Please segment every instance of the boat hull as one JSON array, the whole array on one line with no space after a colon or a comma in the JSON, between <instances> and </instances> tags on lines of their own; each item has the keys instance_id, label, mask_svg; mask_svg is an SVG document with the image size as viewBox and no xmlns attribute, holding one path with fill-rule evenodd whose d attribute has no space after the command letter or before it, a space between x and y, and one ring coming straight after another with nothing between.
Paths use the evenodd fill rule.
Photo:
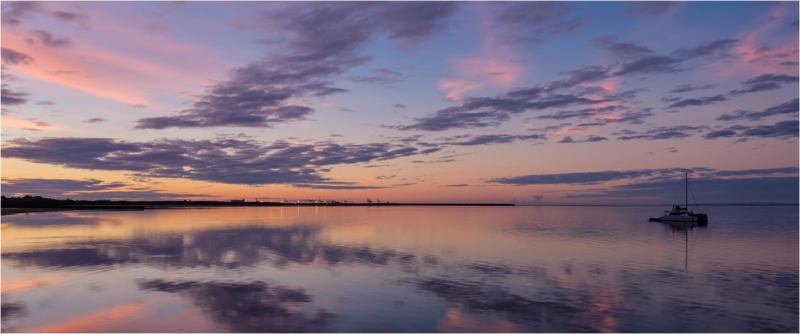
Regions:
<instances>
[{"instance_id":1,"label":"boat hull","mask_svg":"<svg viewBox=\"0 0 800 334\"><path fill-rule=\"evenodd\" d=\"M695 222L703 225L708 223L708 219L706 214L699 213L701 214L679 215L667 215L657 218L649 218L649 221L662 222Z\"/></svg>"},{"instance_id":2,"label":"boat hull","mask_svg":"<svg viewBox=\"0 0 800 334\"><path fill-rule=\"evenodd\" d=\"M664 222L697 222L700 220L696 217L688 216L663 216L665 217L656 218L652 218L648 219L651 221Z\"/></svg>"}]
</instances>

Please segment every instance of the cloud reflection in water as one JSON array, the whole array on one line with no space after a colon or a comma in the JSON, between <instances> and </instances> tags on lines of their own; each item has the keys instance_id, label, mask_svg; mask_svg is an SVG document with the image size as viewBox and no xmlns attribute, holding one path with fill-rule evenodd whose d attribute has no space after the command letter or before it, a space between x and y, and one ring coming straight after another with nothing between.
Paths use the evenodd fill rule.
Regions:
<instances>
[{"instance_id":1,"label":"cloud reflection in water","mask_svg":"<svg viewBox=\"0 0 800 334\"><path fill-rule=\"evenodd\" d=\"M98 269L137 268L136 293L146 295L158 292L186 301L216 323L237 332L268 331L329 331L369 329L476 332L550 331L635 332L744 330L751 331L794 331L798 306L797 290L798 274L790 268L692 256L692 270L684 270L684 232L696 237L698 230L674 233L659 225L601 226L578 216L563 215L568 221L559 224L515 221L491 226L462 225L481 233L496 247L517 242L508 235L523 239L525 248L555 240L582 249L621 257L622 262L600 258L590 261L568 255L530 252L523 257L494 258L466 253L468 245L452 244L453 250L414 249L375 239L349 239L348 243L332 237L331 231L355 225L310 222L274 225L247 222L190 229L133 228L129 234L106 237L70 239L34 249L18 249L2 252L3 263L12 267L78 272ZM616 254L621 236L638 236L626 229L632 227L656 235L659 248L652 248L647 255L665 253L671 257L648 263L628 254ZM400 314L416 309L431 310L437 318L423 327L406 327ZM420 227L378 220L369 221L402 237ZM367 292L363 295L350 295L333 282L343 276L354 286ZM103 282L109 292L131 281ZM715 235L700 231L699 245ZM342 295L352 302L335 303ZM390 290L407 296L380 294ZM714 231L726 231L721 227L713 226Z\"/></svg>"},{"instance_id":2,"label":"cloud reflection in water","mask_svg":"<svg viewBox=\"0 0 800 334\"><path fill-rule=\"evenodd\" d=\"M183 281L148 280L137 282L141 290L181 294L191 299L193 304L199 308L216 322L228 325L233 332L330 332L329 326L336 317L333 313L320 309L310 317L298 309L299 304L312 302L312 296L306 293L304 289L293 289L281 286L269 285L260 281L244 283L206 282Z\"/></svg>"}]
</instances>

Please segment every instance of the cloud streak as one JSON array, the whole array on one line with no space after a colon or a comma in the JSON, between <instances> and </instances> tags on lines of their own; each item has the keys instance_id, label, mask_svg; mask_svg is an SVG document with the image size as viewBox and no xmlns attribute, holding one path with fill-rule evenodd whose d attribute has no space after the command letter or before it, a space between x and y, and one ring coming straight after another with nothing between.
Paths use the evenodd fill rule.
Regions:
<instances>
[{"instance_id":1,"label":"cloud streak","mask_svg":"<svg viewBox=\"0 0 800 334\"><path fill-rule=\"evenodd\" d=\"M719 102L723 102L729 100L725 95L719 94L720 95L713 96L694 98L681 99L669 105L667 108L678 108L690 106L701 106L713 104Z\"/></svg>"},{"instance_id":2,"label":"cloud streak","mask_svg":"<svg viewBox=\"0 0 800 334\"><path fill-rule=\"evenodd\" d=\"M465 141L457 142L452 142L448 143L449 145L464 146L472 146L496 144L502 144L511 143L515 141L524 141L539 140L546 139L543 135L514 135L498 134L496 135L482 135L473 137Z\"/></svg>"},{"instance_id":3,"label":"cloud streak","mask_svg":"<svg viewBox=\"0 0 800 334\"><path fill-rule=\"evenodd\" d=\"M759 112L755 112L740 110L735 111L731 114L724 114L716 118L716 120L723 121L729 121L745 119L745 120L756 121L769 117L779 115L797 115L800 108L797 97L794 99L772 107L767 108L764 110Z\"/></svg>"},{"instance_id":4,"label":"cloud streak","mask_svg":"<svg viewBox=\"0 0 800 334\"><path fill-rule=\"evenodd\" d=\"M147 142L131 142L102 138L45 138L37 140L18 139L10 140L3 150L4 157L77 169L98 170L129 171L140 177L167 178L180 178L230 184L258 185L269 184L287 184L299 187L323 189L361 189L365 187L348 182L335 181L320 174L337 165L363 163L388 160L419 154L418 148L382 143L360 144L339 144L331 142L320 142L295 144L282 140L267 144L251 140L224 139L220 140L158 140Z\"/></svg>"},{"instance_id":5,"label":"cloud streak","mask_svg":"<svg viewBox=\"0 0 800 334\"><path fill-rule=\"evenodd\" d=\"M24 53L16 51L10 48L3 47L1 51L2 59L2 63L6 65L25 65L33 63L34 59L30 56Z\"/></svg>"},{"instance_id":6,"label":"cloud streak","mask_svg":"<svg viewBox=\"0 0 800 334\"><path fill-rule=\"evenodd\" d=\"M2 87L0 91L0 100L3 106L15 106L22 105L27 103L29 99L27 98L30 94L28 92L20 91L15 91L10 89L7 84L2 84Z\"/></svg>"},{"instance_id":7,"label":"cloud streak","mask_svg":"<svg viewBox=\"0 0 800 334\"><path fill-rule=\"evenodd\" d=\"M712 132L709 133L704 136L705 139L713 139L725 137L741 137L742 140L746 140L749 138L773 138L786 139L792 137L798 137L798 120L788 120L775 123L774 125L763 125L753 126L735 125L725 129ZM798 111L795 107L794 112Z\"/></svg>"},{"instance_id":8,"label":"cloud streak","mask_svg":"<svg viewBox=\"0 0 800 334\"><path fill-rule=\"evenodd\" d=\"M550 184L583 185L599 184L613 181L632 180L642 179L641 181L633 183L629 187L634 187L638 185L656 182L666 182L670 184L675 180L681 179L684 173L696 174L696 178L755 177L778 177L786 175L794 175L798 174L798 168L792 167L765 169L735 170L722 170L696 167L698 168L675 168L628 170L612 170L597 172L590 172L547 174L539 174L489 179L487 183L497 183L515 185L541 185ZM616 186L618 188L627 186Z\"/></svg>"},{"instance_id":9,"label":"cloud streak","mask_svg":"<svg viewBox=\"0 0 800 334\"><path fill-rule=\"evenodd\" d=\"M616 140L624 140L622 141L645 139L643 140L655 140L678 139L685 138L691 136L693 132L701 132L710 128L707 126L673 126L669 127L655 127L642 132L629 130L624 130L612 134L619 135Z\"/></svg>"},{"instance_id":10,"label":"cloud streak","mask_svg":"<svg viewBox=\"0 0 800 334\"><path fill-rule=\"evenodd\" d=\"M606 107L609 102L632 100L642 89L614 94L601 87L584 87L583 85L613 78L680 72L686 70L685 63L691 60L702 58L712 59L726 55L728 50L738 43L738 40L728 39L718 40L697 46L678 49L668 56L654 54L652 49L631 42L619 43L610 37L600 37L593 40L595 45L621 61L617 64L610 66L585 66L562 73L566 78L528 87L513 89L504 94L493 97L467 97L459 105L441 109L427 116L413 118L411 124L403 125L386 125L382 127L406 131L410 130L423 131L441 131L459 128L477 128L497 126L514 116L525 112L577 106L593 106ZM724 95L676 101L671 107L700 106L727 100ZM606 117L584 125L603 125L613 121L614 117ZM566 112L549 115L553 118L561 117L572 117ZM639 112L638 119L648 116L646 112ZM600 95L600 98L590 98L591 94ZM462 89L473 89L467 86ZM453 85L453 89L461 89Z\"/></svg>"},{"instance_id":11,"label":"cloud streak","mask_svg":"<svg viewBox=\"0 0 800 334\"><path fill-rule=\"evenodd\" d=\"M3 179L2 184L3 196L12 196L35 195L52 198L93 199L131 199L135 198L151 200L181 198L210 197L204 194L176 193L150 189L134 188L129 184L121 182L106 182L95 179L74 180L68 179L19 178L21 179Z\"/></svg>"},{"instance_id":12,"label":"cloud streak","mask_svg":"<svg viewBox=\"0 0 800 334\"><path fill-rule=\"evenodd\" d=\"M360 50L378 34L401 43L413 43L425 40L445 27L448 18L458 5L451 3L400 2L396 3L318 3L313 6L293 4L278 4L271 10L262 13L259 21L260 29L280 33L289 39L279 45L282 52L269 55L247 65L233 69L229 79L216 83L192 103L192 107L181 111L175 116L152 117L140 119L135 129L153 129L234 126L271 128L278 124L305 120L315 111L310 107L292 104L294 100L305 97L322 97L345 92L342 88L334 87L330 80L357 66L367 63L371 57L360 54ZM386 77L387 73L381 70L383 77L352 77L356 81L389 81L398 79Z\"/></svg>"}]
</instances>

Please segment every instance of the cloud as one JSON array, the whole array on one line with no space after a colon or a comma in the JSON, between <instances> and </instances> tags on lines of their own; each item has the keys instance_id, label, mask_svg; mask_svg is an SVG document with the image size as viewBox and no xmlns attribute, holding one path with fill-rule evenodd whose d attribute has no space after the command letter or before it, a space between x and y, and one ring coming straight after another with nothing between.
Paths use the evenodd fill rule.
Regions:
<instances>
[{"instance_id":1,"label":"cloud","mask_svg":"<svg viewBox=\"0 0 800 334\"><path fill-rule=\"evenodd\" d=\"M80 192L91 192L115 189L127 186L127 184L119 182L114 182L106 183L100 180L94 179L77 180L61 179L2 179L2 186L3 195L7 196L20 195L38 195L48 197L59 196L65 194L72 194Z\"/></svg>"},{"instance_id":2,"label":"cloud","mask_svg":"<svg viewBox=\"0 0 800 334\"><path fill-rule=\"evenodd\" d=\"M737 134L735 131L731 130L720 130L718 131L714 131L710 132L705 135L704 136L705 139L713 139L721 137L731 137L736 135Z\"/></svg>"},{"instance_id":3,"label":"cloud","mask_svg":"<svg viewBox=\"0 0 800 334\"><path fill-rule=\"evenodd\" d=\"M396 3L378 4L373 12L367 12L366 15L374 15L372 23L378 25L378 29L385 30L387 35L390 40L396 40L414 42L418 42L427 39L446 28L449 22L447 20L458 8L461 4L450 2L394 2Z\"/></svg>"},{"instance_id":4,"label":"cloud","mask_svg":"<svg viewBox=\"0 0 800 334\"><path fill-rule=\"evenodd\" d=\"M564 111L555 114L547 115L542 118L560 119L574 117L598 116L597 124L606 124L612 122L640 122L641 118L653 115L648 108L637 111L630 111L620 115L602 115L610 108L606 104L610 102L631 100L644 89L635 89L618 93L613 93L601 87L580 87L581 85L610 78L609 69L598 66L585 66L572 71L562 72L567 78L529 87L514 89L495 97L467 97L457 106L441 109L428 116L414 118L411 125L385 125L381 127L402 130L439 131L457 128L478 128L498 125L508 120L513 116L528 111L534 111L575 106L594 105L606 105L595 110L586 109L573 112Z\"/></svg>"},{"instance_id":5,"label":"cloud","mask_svg":"<svg viewBox=\"0 0 800 334\"><path fill-rule=\"evenodd\" d=\"M27 120L33 123L34 126L41 127L49 127L51 124L49 122L39 121L35 118L24 118Z\"/></svg>"},{"instance_id":6,"label":"cloud","mask_svg":"<svg viewBox=\"0 0 800 334\"><path fill-rule=\"evenodd\" d=\"M753 112L741 110L737 110L732 114L724 114L716 118L716 120L723 121L728 121L744 119L755 121L772 116L786 114L797 114L800 107L797 97L794 99L789 101L766 109L760 112Z\"/></svg>"},{"instance_id":7,"label":"cloud","mask_svg":"<svg viewBox=\"0 0 800 334\"><path fill-rule=\"evenodd\" d=\"M287 184L299 187L324 187L340 189L360 189L364 187L348 182L334 181L319 174L336 165L389 160L419 154L417 148L386 143L354 144L339 144L327 141L297 144L281 140L266 144L253 140L224 139L216 140L189 140L165 139L146 142L129 142L103 138L44 138L36 140L20 139L9 140L2 149L4 158L16 158L32 162L79 169L96 170L130 171L137 177L176 178L231 184L259 185L268 184Z\"/></svg>"},{"instance_id":8,"label":"cloud","mask_svg":"<svg viewBox=\"0 0 800 334\"><path fill-rule=\"evenodd\" d=\"M789 120L775 123L774 125L765 125L748 127L744 126L738 126L732 127L730 129L739 130L738 136L743 137L758 137L763 138L786 137L798 137L798 120Z\"/></svg>"},{"instance_id":9,"label":"cloud","mask_svg":"<svg viewBox=\"0 0 800 334\"><path fill-rule=\"evenodd\" d=\"M682 6L681 2L671 1L634 1L630 2L625 2L625 12L629 14L644 16L654 16L661 15L672 12L673 12Z\"/></svg>"},{"instance_id":10,"label":"cloud","mask_svg":"<svg viewBox=\"0 0 800 334\"><path fill-rule=\"evenodd\" d=\"M440 131L456 128L476 128L497 125L507 120L513 115L519 114L528 110L542 110L550 108L565 107L575 105L587 105L603 103L607 100L595 100L568 94L544 94L544 88L532 88L515 90L498 97L491 98L487 97L466 98L460 106L441 109L430 116L415 118L414 123L409 125L387 126L382 127L405 130Z\"/></svg>"},{"instance_id":11,"label":"cloud","mask_svg":"<svg viewBox=\"0 0 800 334\"><path fill-rule=\"evenodd\" d=\"M772 176L786 174L792 174L796 175L800 170L796 167L786 167L782 168L759 169L741 170L722 170L714 171L713 175L717 177L742 176L753 176L757 175L760 176L767 175Z\"/></svg>"},{"instance_id":12,"label":"cloud","mask_svg":"<svg viewBox=\"0 0 800 334\"><path fill-rule=\"evenodd\" d=\"M596 142L601 141L608 140L608 138L599 136L590 135L589 137L582 142Z\"/></svg>"},{"instance_id":13,"label":"cloud","mask_svg":"<svg viewBox=\"0 0 800 334\"><path fill-rule=\"evenodd\" d=\"M562 124L548 126L541 128L535 128L529 129L529 131L546 132L555 132L563 129L567 127L572 125L572 123L560 123Z\"/></svg>"},{"instance_id":14,"label":"cloud","mask_svg":"<svg viewBox=\"0 0 800 334\"><path fill-rule=\"evenodd\" d=\"M293 185L294 187L301 188L315 189L334 190L352 190L375 189L384 189L388 187L376 186L367 186L347 184L338 185L334 184L312 184L298 183Z\"/></svg>"},{"instance_id":15,"label":"cloud","mask_svg":"<svg viewBox=\"0 0 800 334\"><path fill-rule=\"evenodd\" d=\"M771 90L776 90L782 88L781 84L790 84L798 82L798 77L794 76L774 74L764 74L750 79L744 82L745 87L741 89L732 90L727 94L734 96L749 93Z\"/></svg>"},{"instance_id":16,"label":"cloud","mask_svg":"<svg viewBox=\"0 0 800 334\"><path fill-rule=\"evenodd\" d=\"M727 101L728 99L725 95L719 94L720 95L706 97L692 98L682 99L671 104L666 108L677 108L691 106L700 106L707 105L719 102Z\"/></svg>"},{"instance_id":17,"label":"cloud","mask_svg":"<svg viewBox=\"0 0 800 334\"><path fill-rule=\"evenodd\" d=\"M642 192L624 194L626 196L647 195L645 190L656 191L649 196L657 194L659 189L680 187L682 189L683 185L682 180L685 172L692 174L692 185L694 190L702 188L698 183L704 180L712 180L719 181L725 178L735 177L745 181L747 177L767 178L761 180L780 179L785 175L797 174L798 168L794 167L763 169L739 170L723 170L698 167L694 168L676 168L654 169L626 170L619 171L615 170L596 172L563 173L555 174L538 174L491 179L486 182L516 185L538 185L551 184L584 185L599 184L614 181L628 181L627 185L613 186L596 194L588 196L584 195L571 195L566 197L580 197L611 196L611 193L621 190L637 190ZM798 201L796 196L785 200ZM797 184L796 176L793 184Z\"/></svg>"},{"instance_id":18,"label":"cloud","mask_svg":"<svg viewBox=\"0 0 800 334\"><path fill-rule=\"evenodd\" d=\"M33 13L43 14L55 19L63 23L74 24L82 29L89 29L91 25L91 20L89 16L83 14L58 10L54 11L45 10L44 3L35 1L11 1L3 4L2 21L2 25L13 26L19 25L25 20L31 17Z\"/></svg>"},{"instance_id":19,"label":"cloud","mask_svg":"<svg viewBox=\"0 0 800 334\"><path fill-rule=\"evenodd\" d=\"M43 45L49 48L69 48L73 46L72 42L69 38L64 36L58 37L47 31L34 29L29 32L34 36L36 40ZM27 39L28 43L30 44L34 43L34 39Z\"/></svg>"},{"instance_id":20,"label":"cloud","mask_svg":"<svg viewBox=\"0 0 800 334\"><path fill-rule=\"evenodd\" d=\"M200 194L166 192L159 190L136 188L130 188L130 185L122 182L106 182L95 179L74 180L66 179L47 179L34 178L30 179L3 179L2 184L3 196L19 196L28 195L52 198L91 199L137 199L153 200L195 197L208 197L208 195Z\"/></svg>"},{"instance_id":21,"label":"cloud","mask_svg":"<svg viewBox=\"0 0 800 334\"><path fill-rule=\"evenodd\" d=\"M549 91L560 89L571 88L582 84L600 81L610 77L609 69L601 66L583 66L577 69L560 73L560 74L569 76L568 78L551 82L543 85Z\"/></svg>"},{"instance_id":22,"label":"cloud","mask_svg":"<svg viewBox=\"0 0 800 334\"><path fill-rule=\"evenodd\" d=\"M772 90L776 90L781 88L781 86L775 83L758 83L742 89L731 90L728 94L732 96L741 95L741 94Z\"/></svg>"},{"instance_id":23,"label":"cloud","mask_svg":"<svg viewBox=\"0 0 800 334\"><path fill-rule=\"evenodd\" d=\"M568 136L564 137L559 143L573 143L592 142L596 142L601 141L608 140L608 138L600 136L590 135L590 136L583 140L575 141L572 137Z\"/></svg>"},{"instance_id":24,"label":"cloud","mask_svg":"<svg viewBox=\"0 0 800 334\"><path fill-rule=\"evenodd\" d=\"M649 140L679 139L691 136L690 132L699 132L708 129L708 126L673 126L671 127L658 127L652 128L644 132L640 132L628 130L624 130L612 134L621 136L616 139L624 141L640 139Z\"/></svg>"},{"instance_id":25,"label":"cloud","mask_svg":"<svg viewBox=\"0 0 800 334\"><path fill-rule=\"evenodd\" d=\"M485 41L480 55L464 57L458 57L450 60L452 67L458 78L441 78L437 84L438 89L447 90L446 99L452 101L457 101L468 91L493 87L502 87L507 89L518 82L523 78L527 68L523 62L517 59L513 52L504 47L492 48Z\"/></svg>"},{"instance_id":26,"label":"cloud","mask_svg":"<svg viewBox=\"0 0 800 334\"><path fill-rule=\"evenodd\" d=\"M722 174L727 171L717 171L706 175L692 176L690 182L692 193L700 204L709 203L752 203L761 202L784 203L797 203L798 193L798 176L785 177L758 175L751 177L723 178L713 175L718 173ZM674 175L671 179L667 179L632 183L581 194L568 195L564 198L646 198L649 203L657 202L668 203L675 200L675 194L682 194L683 188L682 175Z\"/></svg>"},{"instance_id":27,"label":"cloud","mask_svg":"<svg viewBox=\"0 0 800 334\"><path fill-rule=\"evenodd\" d=\"M30 56L24 53L20 52L14 50L9 48L3 47L1 50L2 59L2 63L6 65L26 65L34 62L34 59Z\"/></svg>"},{"instance_id":28,"label":"cloud","mask_svg":"<svg viewBox=\"0 0 800 334\"><path fill-rule=\"evenodd\" d=\"M678 66L681 62L680 60L665 56L646 56L625 64L617 71L613 74L620 76L628 76L646 74L658 74L673 73L682 71L683 69Z\"/></svg>"},{"instance_id":29,"label":"cloud","mask_svg":"<svg viewBox=\"0 0 800 334\"><path fill-rule=\"evenodd\" d=\"M180 111L178 115L139 119L136 129L152 129L227 126L271 128L278 124L304 120L315 111L307 106L292 105L288 102L304 97L322 97L347 91L333 86L330 79L369 61L371 57L360 54L360 50L378 34L401 43L421 42L446 27L448 17L457 9L457 3L441 2L350 3L338 2L334 3L320 3L314 6L294 3L276 4L269 10L261 14L255 24L258 29L280 34L286 38L276 49L281 51L266 56L245 66L233 69L229 79L212 85L207 92L194 101L191 108Z\"/></svg>"},{"instance_id":30,"label":"cloud","mask_svg":"<svg viewBox=\"0 0 800 334\"><path fill-rule=\"evenodd\" d=\"M798 76L794 76L777 74L763 74L745 81L744 84L772 83L783 83L785 84L798 83Z\"/></svg>"},{"instance_id":31,"label":"cloud","mask_svg":"<svg viewBox=\"0 0 800 334\"><path fill-rule=\"evenodd\" d=\"M562 72L567 78L523 88L516 88L496 97L467 97L459 105L441 109L430 115L413 119L411 124L382 127L400 130L440 131L457 128L475 128L496 126L523 112L582 105L600 105L613 101L631 101L642 89L637 89L616 93L602 87L587 87L582 85L622 76L674 73L685 70L684 63L690 59L719 55L734 45L737 40L718 40L695 47L678 49L673 56L653 55L649 48L631 43L616 43L611 36L593 40L597 46L626 59L623 63L609 67L597 66L586 66L567 72ZM620 117L627 118L632 122L640 122L641 118L653 115L647 107L639 111L628 111L626 115L612 115L612 117L598 119L594 122L582 126L601 125L619 121ZM724 95L693 99L677 100L669 107L676 107L692 105L703 105L726 100ZM584 114L563 112L546 116L552 119L586 116L591 111L583 111ZM711 88L707 85L698 87L686 86L676 87L675 92ZM589 97L598 95L602 97L594 99Z\"/></svg>"},{"instance_id":32,"label":"cloud","mask_svg":"<svg viewBox=\"0 0 800 334\"><path fill-rule=\"evenodd\" d=\"M538 140L547 139L541 135L516 135L498 134L496 135L482 135L473 137L468 140L460 142L454 142L448 143L449 145L466 146L471 146L495 144L500 144L511 143L519 140L523 141Z\"/></svg>"},{"instance_id":33,"label":"cloud","mask_svg":"<svg viewBox=\"0 0 800 334\"><path fill-rule=\"evenodd\" d=\"M66 23L71 23L76 25L81 28L85 29L89 29L91 25L91 20L89 16L83 14L63 11L54 11L49 13L50 15L60 21Z\"/></svg>"},{"instance_id":34,"label":"cloud","mask_svg":"<svg viewBox=\"0 0 800 334\"><path fill-rule=\"evenodd\" d=\"M704 45L688 48L681 48L672 53L678 58L684 60L701 57L708 57L716 55L719 56L724 56L722 53L727 51L736 45L740 41L735 39L724 39L720 40L717 40Z\"/></svg>"},{"instance_id":35,"label":"cloud","mask_svg":"<svg viewBox=\"0 0 800 334\"><path fill-rule=\"evenodd\" d=\"M607 115L600 115L600 117L596 118L594 122L578 124L577 127L600 126L615 123L638 124L644 123L644 119L653 115L651 108L645 108L638 110L628 110L616 115L611 114Z\"/></svg>"},{"instance_id":36,"label":"cloud","mask_svg":"<svg viewBox=\"0 0 800 334\"><path fill-rule=\"evenodd\" d=\"M450 185L443 185L439 187L468 187L468 184L454 184Z\"/></svg>"},{"instance_id":37,"label":"cloud","mask_svg":"<svg viewBox=\"0 0 800 334\"><path fill-rule=\"evenodd\" d=\"M396 108L404 108L408 107L404 104L400 103L396 103L396 104L391 105Z\"/></svg>"},{"instance_id":38,"label":"cloud","mask_svg":"<svg viewBox=\"0 0 800 334\"><path fill-rule=\"evenodd\" d=\"M762 23L748 31L740 34L741 42L734 47L731 53L734 57L725 57L712 64L709 68L719 76L727 76L744 72L752 73L779 72L792 75L797 75L798 46L796 37L779 40L780 45L774 45L775 41L773 37L774 33L783 26L785 19L794 16L796 12L796 6L790 6L786 3L774 2L764 15L759 15Z\"/></svg>"},{"instance_id":39,"label":"cloud","mask_svg":"<svg viewBox=\"0 0 800 334\"><path fill-rule=\"evenodd\" d=\"M550 174L538 174L491 179L486 182L516 185L530 185L553 184L597 184L611 181L635 179L643 177L650 177L668 174L692 172L692 169L673 168L669 169L654 169L615 171L589 172L572 173Z\"/></svg>"},{"instance_id":40,"label":"cloud","mask_svg":"<svg viewBox=\"0 0 800 334\"><path fill-rule=\"evenodd\" d=\"M397 82L403 79L402 73L390 69L384 68L374 68L370 70L370 76L350 76L348 79L353 82L375 84L383 86L389 85Z\"/></svg>"},{"instance_id":41,"label":"cloud","mask_svg":"<svg viewBox=\"0 0 800 334\"><path fill-rule=\"evenodd\" d=\"M617 43L613 36L601 36L592 39L592 45L609 53L615 58L622 60L626 60L634 58L638 58L651 55L655 52L651 48L637 44L633 42Z\"/></svg>"},{"instance_id":42,"label":"cloud","mask_svg":"<svg viewBox=\"0 0 800 334\"><path fill-rule=\"evenodd\" d=\"M83 122L90 123L97 123L106 122L107 120L103 118L91 118L86 120Z\"/></svg>"},{"instance_id":43,"label":"cloud","mask_svg":"<svg viewBox=\"0 0 800 334\"><path fill-rule=\"evenodd\" d=\"M493 4L499 7L496 11L492 22L493 26L498 32L504 42L515 44L525 44L529 45L541 42L544 36L570 33L582 25L583 21L579 19L570 17L576 8L575 4L564 2L535 2L514 2L501 5L497 3Z\"/></svg>"},{"instance_id":44,"label":"cloud","mask_svg":"<svg viewBox=\"0 0 800 334\"><path fill-rule=\"evenodd\" d=\"M686 93L698 90L702 90L709 89L716 87L716 85L709 84L697 86L693 86L689 84L685 84L677 86L668 93Z\"/></svg>"},{"instance_id":45,"label":"cloud","mask_svg":"<svg viewBox=\"0 0 800 334\"><path fill-rule=\"evenodd\" d=\"M41 10L43 3L31 1L15 1L3 3L2 20L2 25L17 25L21 24L23 20L28 18L30 13Z\"/></svg>"},{"instance_id":46,"label":"cloud","mask_svg":"<svg viewBox=\"0 0 800 334\"><path fill-rule=\"evenodd\" d=\"M587 118L609 113L609 112L625 108L618 105L611 105L606 107L598 108L591 108L576 110L570 110L560 111L554 114L536 116L535 119L552 119L559 120L571 118Z\"/></svg>"},{"instance_id":47,"label":"cloud","mask_svg":"<svg viewBox=\"0 0 800 334\"><path fill-rule=\"evenodd\" d=\"M29 101L27 97L31 94L21 91L14 91L8 88L8 84L2 84L1 92L0 97L1 104L5 106L15 106L25 104Z\"/></svg>"},{"instance_id":48,"label":"cloud","mask_svg":"<svg viewBox=\"0 0 800 334\"><path fill-rule=\"evenodd\" d=\"M624 64L613 74L619 76L628 76L648 74L664 74L680 72L687 69L681 65L685 62L694 58L715 56L720 57L724 57L729 49L738 43L738 40L728 39L718 40L697 47L681 48L673 52L671 56L651 55L648 53Z\"/></svg>"},{"instance_id":49,"label":"cloud","mask_svg":"<svg viewBox=\"0 0 800 334\"><path fill-rule=\"evenodd\" d=\"M427 155L428 154L437 152L441 150L441 148L431 148L427 149L420 151L420 155L421 154Z\"/></svg>"}]
</instances>

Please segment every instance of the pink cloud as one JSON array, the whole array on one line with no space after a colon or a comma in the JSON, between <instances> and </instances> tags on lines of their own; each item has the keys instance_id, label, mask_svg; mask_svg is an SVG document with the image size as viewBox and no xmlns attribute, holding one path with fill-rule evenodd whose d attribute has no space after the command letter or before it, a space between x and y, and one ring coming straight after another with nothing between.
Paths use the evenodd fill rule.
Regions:
<instances>
[{"instance_id":1,"label":"pink cloud","mask_svg":"<svg viewBox=\"0 0 800 334\"><path fill-rule=\"evenodd\" d=\"M477 89L483 87L479 84L475 83L468 80L450 79L441 79L437 86L439 89L447 91L446 99L454 101L459 99L461 95L470 90Z\"/></svg>"},{"instance_id":2,"label":"pink cloud","mask_svg":"<svg viewBox=\"0 0 800 334\"><path fill-rule=\"evenodd\" d=\"M612 77L610 78L602 81L597 85L609 92L613 92L614 91L619 87L620 87L622 83L620 79L616 77Z\"/></svg>"},{"instance_id":3,"label":"pink cloud","mask_svg":"<svg viewBox=\"0 0 800 334\"><path fill-rule=\"evenodd\" d=\"M476 4L475 9L479 14L482 40L480 50L472 55L450 59L451 68L456 78L444 78L439 81L438 88L447 91L447 100L457 100L467 92L473 90L498 87L507 89L521 81L528 69L518 58L517 54L509 45L495 42L495 36L498 32L492 27L490 18L487 13L488 9L480 4Z\"/></svg>"},{"instance_id":4,"label":"pink cloud","mask_svg":"<svg viewBox=\"0 0 800 334\"><path fill-rule=\"evenodd\" d=\"M20 119L14 118L7 116L3 116L2 123L2 127L5 128L9 127L12 128L32 130L41 131L41 130L58 131L62 131L67 129L57 126L55 126L47 122L43 122L32 119Z\"/></svg>"},{"instance_id":5,"label":"pink cloud","mask_svg":"<svg viewBox=\"0 0 800 334\"><path fill-rule=\"evenodd\" d=\"M452 100L457 100L467 92L473 90L498 87L509 89L512 85L517 84L526 72L527 68L518 61L513 60L511 52L502 52L494 51L484 55L475 57L455 59L451 61L451 66L457 77L458 78L444 78L439 81L438 88L447 91L447 99Z\"/></svg>"},{"instance_id":6,"label":"pink cloud","mask_svg":"<svg viewBox=\"0 0 800 334\"><path fill-rule=\"evenodd\" d=\"M3 46L28 54L35 60L32 64L11 68L16 74L77 89L90 94L117 101L129 105L143 105L154 106L154 98L165 90L175 92L200 90L213 79L223 77L226 71L235 64L213 57L206 47L171 40L160 34L154 34L142 29L125 26L125 22L114 22L95 12L92 32L80 31L71 37L72 47L54 51L41 45L26 43L27 33L25 27L2 29ZM100 36L95 31L103 31Z\"/></svg>"},{"instance_id":7,"label":"pink cloud","mask_svg":"<svg viewBox=\"0 0 800 334\"><path fill-rule=\"evenodd\" d=\"M777 73L791 75L796 75L798 68L797 64L798 54L798 40L796 34L776 47L767 47L763 42L777 29L783 26L783 22L790 14L788 8L783 4L773 6L768 18L762 25L751 31L739 35L740 42L733 48L732 53L736 57L732 60L724 59L715 62L707 66L707 70L713 74L722 77L744 72L750 74Z\"/></svg>"}]
</instances>

